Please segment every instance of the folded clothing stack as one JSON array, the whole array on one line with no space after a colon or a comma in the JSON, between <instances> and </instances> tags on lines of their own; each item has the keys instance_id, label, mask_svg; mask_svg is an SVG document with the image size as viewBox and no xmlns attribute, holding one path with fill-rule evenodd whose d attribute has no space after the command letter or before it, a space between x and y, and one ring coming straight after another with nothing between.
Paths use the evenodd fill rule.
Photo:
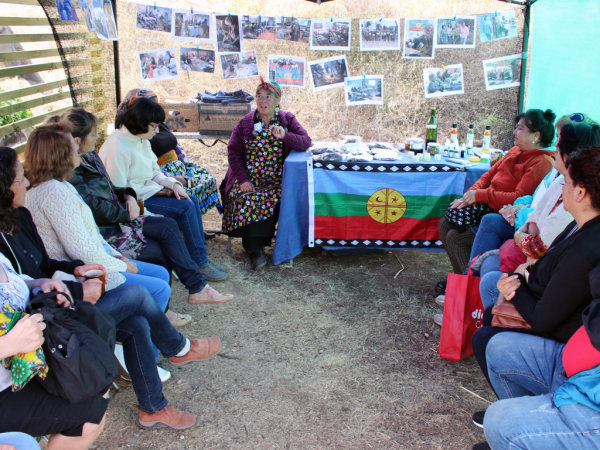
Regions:
<instances>
[{"instance_id":1,"label":"folded clothing stack","mask_svg":"<svg viewBox=\"0 0 600 450\"><path fill-rule=\"evenodd\" d=\"M253 101L254 97L248 93L242 90L238 90L233 92L224 92L220 90L213 94L207 91L203 93L198 93L197 97L201 102L206 103L235 104L233 103L249 103Z\"/></svg>"}]
</instances>

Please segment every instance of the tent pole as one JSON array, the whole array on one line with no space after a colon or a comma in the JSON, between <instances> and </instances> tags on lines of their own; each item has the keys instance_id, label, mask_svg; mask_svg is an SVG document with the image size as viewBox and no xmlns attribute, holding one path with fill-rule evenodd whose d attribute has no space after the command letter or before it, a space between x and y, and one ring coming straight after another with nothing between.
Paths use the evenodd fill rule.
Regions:
<instances>
[{"instance_id":1,"label":"tent pole","mask_svg":"<svg viewBox=\"0 0 600 450\"><path fill-rule=\"evenodd\" d=\"M519 113L523 112L525 107L524 103L525 99L526 81L527 68L528 54L528 42L530 34L531 4L534 2L527 2L524 13L525 15L524 31L523 42L522 59L521 75L519 97Z\"/></svg>"},{"instance_id":2,"label":"tent pole","mask_svg":"<svg viewBox=\"0 0 600 450\"><path fill-rule=\"evenodd\" d=\"M114 66L115 80L115 88L116 106L118 107L121 102L120 83L120 79L119 52L118 41L113 41ZM111 0L112 3L115 23L115 26L117 26L117 4L116 0Z\"/></svg>"}]
</instances>

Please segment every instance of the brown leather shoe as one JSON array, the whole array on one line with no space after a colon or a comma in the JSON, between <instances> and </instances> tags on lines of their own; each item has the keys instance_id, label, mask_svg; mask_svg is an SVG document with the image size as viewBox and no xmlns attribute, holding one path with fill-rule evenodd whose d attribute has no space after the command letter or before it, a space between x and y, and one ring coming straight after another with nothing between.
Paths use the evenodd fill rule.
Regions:
<instances>
[{"instance_id":1,"label":"brown leather shoe","mask_svg":"<svg viewBox=\"0 0 600 450\"><path fill-rule=\"evenodd\" d=\"M180 358L176 356L168 359L176 367L182 366L189 363L202 361L209 359L218 354L222 347L222 343L219 337L214 336L212 337L197 339L191 339L191 347L188 353Z\"/></svg>"},{"instance_id":2,"label":"brown leather shoe","mask_svg":"<svg viewBox=\"0 0 600 450\"><path fill-rule=\"evenodd\" d=\"M142 428L147 429L166 427L178 430L187 430L197 425L198 419L196 415L186 412L178 410L170 406L166 406L164 409L156 413L150 414L140 409L138 415L139 423Z\"/></svg>"}]
</instances>

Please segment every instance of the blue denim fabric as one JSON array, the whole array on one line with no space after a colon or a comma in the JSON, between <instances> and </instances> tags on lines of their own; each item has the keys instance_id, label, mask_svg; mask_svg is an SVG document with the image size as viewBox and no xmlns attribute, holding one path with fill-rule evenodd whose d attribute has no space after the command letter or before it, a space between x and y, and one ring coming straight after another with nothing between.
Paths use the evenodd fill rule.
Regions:
<instances>
[{"instance_id":1,"label":"blue denim fabric","mask_svg":"<svg viewBox=\"0 0 600 450\"><path fill-rule=\"evenodd\" d=\"M6 433L0 433L0 444L10 444L14 446L18 450L40 450L40 447L36 440L31 436L27 434L18 432L10 432Z\"/></svg>"},{"instance_id":2,"label":"blue denim fabric","mask_svg":"<svg viewBox=\"0 0 600 450\"><path fill-rule=\"evenodd\" d=\"M157 265L135 260L131 261L137 264L138 273L134 274L130 273L122 273L126 280L125 284L140 284L146 287L156 302L163 311L167 311L171 293L171 288L169 284L170 275L164 267Z\"/></svg>"},{"instance_id":3,"label":"blue denim fabric","mask_svg":"<svg viewBox=\"0 0 600 450\"><path fill-rule=\"evenodd\" d=\"M197 265L202 266L208 263L208 257L204 235L202 220L199 204L196 197L190 195L190 200L183 199L179 200L173 197L159 196L156 195L144 201L146 208L153 213L158 214L175 219L181 228L189 253L192 259Z\"/></svg>"},{"instance_id":4,"label":"blue denim fabric","mask_svg":"<svg viewBox=\"0 0 600 450\"><path fill-rule=\"evenodd\" d=\"M515 228L512 226L499 214L494 213L483 216L478 229L473 243L469 260L470 261L477 256L487 251L497 249L507 240L514 236Z\"/></svg>"},{"instance_id":5,"label":"blue denim fabric","mask_svg":"<svg viewBox=\"0 0 600 450\"><path fill-rule=\"evenodd\" d=\"M153 354L153 344L157 346L166 358L175 356L184 347L186 340L171 324L164 313L150 294L143 286L136 284L125 284L109 291L97 301L96 306L111 315L117 324L117 340L123 344L125 362L132 380L132 385L139 402L141 409L149 413L157 412L165 408L168 403L162 392L162 385L156 367L156 360Z\"/></svg>"},{"instance_id":6,"label":"blue denim fabric","mask_svg":"<svg viewBox=\"0 0 600 450\"><path fill-rule=\"evenodd\" d=\"M180 280L186 287L190 294L200 292L207 284L196 263L192 259L179 230L177 223L172 218L148 216L144 221L143 228L143 233L147 240L147 245L141 254L138 255L138 260L149 263L163 266L170 273L173 269Z\"/></svg>"},{"instance_id":7,"label":"blue denim fabric","mask_svg":"<svg viewBox=\"0 0 600 450\"><path fill-rule=\"evenodd\" d=\"M485 308L496 303L499 295L499 291L497 287L497 283L503 273L500 270L500 261L499 256L494 255L486 258L481 266L480 273L481 278L480 285L480 294L484 307Z\"/></svg>"},{"instance_id":8,"label":"blue denim fabric","mask_svg":"<svg viewBox=\"0 0 600 450\"><path fill-rule=\"evenodd\" d=\"M484 431L488 443L493 450L516 449L576 449L581 450L600 449L600 413L581 404L574 404L555 407L552 400L554 391L565 382L566 376L562 363L562 355L565 344L536 336L505 332L493 337L489 342L487 350L488 367L491 381L501 400L493 404L487 409L484 419Z\"/></svg>"}]
</instances>

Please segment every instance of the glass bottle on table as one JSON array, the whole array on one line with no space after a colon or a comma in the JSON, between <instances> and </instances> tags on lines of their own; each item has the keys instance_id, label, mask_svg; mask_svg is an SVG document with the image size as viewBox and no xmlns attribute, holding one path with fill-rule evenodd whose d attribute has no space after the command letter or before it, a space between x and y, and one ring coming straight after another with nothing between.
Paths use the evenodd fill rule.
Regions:
<instances>
[{"instance_id":1,"label":"glass bottle on table","mask_svg":"<svg viewBox=\"0 0 600 450\"><path fill-rule=\"evenodd\" d=\"M457 150L458 148L458 134L457 125L456 123L452 125L452 130L451 128L450 137L451 143Z\"/></svg>"},{"instance_id":2,"label":"glass bottle on table","mask_svg":"<svg viewBox=\"0 0 600 450\"><path fill-rule=\"evenodd\" d=\"M426 127L426 147L431 142L437 142L437 125L436 112L436 108L434 105L431 110L431 115Z\"/></svg>"},{"instance_id":3,"label":"glass bottle on table","mask_svg":"<svg viewBox=\"0 0 600 450\"><path fill-rule=\"evenodd\" d=\"M469 126L469 130L467 131L466 142L466 148L468 156L473 154L474 144L474 126L475 125L471 124Z\"/></svg>"},{"instance_id":4,"label":"glass bottle on table","mask_svg":"<svg viewBox=\"0 0 600 450\"><path fill-rule=\"evenodd\" d=\"M491 144L491 127L487 124L483 137L483 142L482 151L485 152L489 152Z\"/></svg>"}]
</instances>

